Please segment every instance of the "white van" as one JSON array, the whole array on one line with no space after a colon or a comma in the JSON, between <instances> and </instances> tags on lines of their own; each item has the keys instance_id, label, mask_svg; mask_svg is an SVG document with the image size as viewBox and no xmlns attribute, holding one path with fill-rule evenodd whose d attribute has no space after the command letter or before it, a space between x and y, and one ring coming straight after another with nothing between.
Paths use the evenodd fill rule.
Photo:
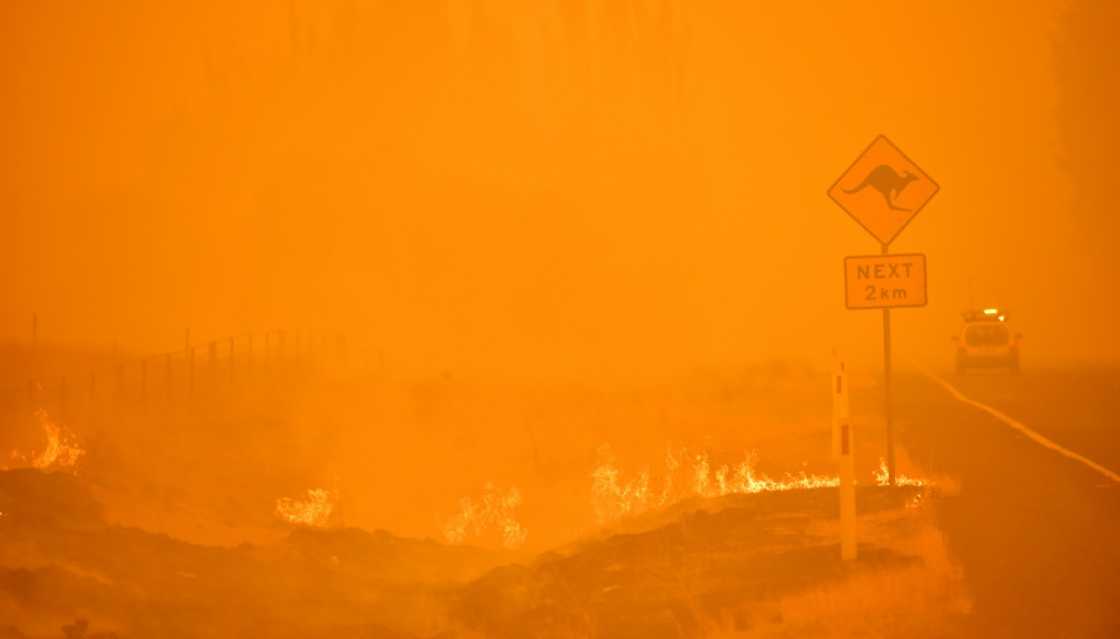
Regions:
<instances>
[{"instance_id":1,"label":"white van","mask_svg":"<svg viewBox=\"0 0 1120 639\"><path fill-rule=\"evenodd\" d=\"M964 322L960 334L952 338L956 345L956 372L962 373L969 369L1005 367L1012 371L1017 372L1020 366L1020 343L1023 336L1019 333L1012 333L1008 325L1006 312L995 307L962 312Z\"/></svg>"}]
</instances>

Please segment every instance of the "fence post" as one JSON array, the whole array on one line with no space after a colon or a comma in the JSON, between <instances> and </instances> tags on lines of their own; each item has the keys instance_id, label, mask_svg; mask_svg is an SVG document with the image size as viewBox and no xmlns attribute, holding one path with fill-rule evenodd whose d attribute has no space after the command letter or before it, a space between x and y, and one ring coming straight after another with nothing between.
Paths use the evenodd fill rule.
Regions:
<instances>
[{"instance_id":1,"label":"fence post","mask_svg":"<svg viewBox=\"0 0 1120 639\"><path fill-rule=\"evenodd\" d=\"M187 392L188 396L193 397L195 390L195 379L196 371L195 352L193 347L188 346L187 350L188 368L188 373Z\"/></svg>"},{"instance_id":2,"label":"fence post","mask_svg":"<svg viewBox=\"0 0 1120 639\"><path fill-rule=\"evenodd\" d=\"M207 384L207 393L212 394L218 383L217 364L216 365L217 353L217 341L211 341L208 343Z\"/></svg>"},{"instance_id":3,"label":"fence post","mask_svg":"<svg viewBox=\"0 0 1120 639\"><path fill-rule=\"evenodd\" d=\"M173 381L172 358L171 352L170 353L165 354L165 390L167 403L170 404L173 398Z\"/></svg>"},{"instance_id":4,"label":"fence post","mask_svg":"<svg viewBox=\"0 0 1120 639\"><path fill-rule=\"evenodd\" d=\"M118 362L116 365L116 387L115 391L116 399L116 403L119 405L123 403L124 387L124 365Z\"/></svg>"},{"instance_id":5,"label":"fence post","mask_svg":"<svg viewBox=\"0 0 1120 639\"><path fill-rule=\"evenodd\" d=\"M147 394L147 359L141 359L139 363L140 368L139 379L139 400L142 405L146 404Z\"/></svg>"},{"instance_id":6,"label":"fence post","mask_svg":"<svg viewBox=\"0 0 1120 639\"><path fill-rule=\"evenodd\" d=\"M58 399L58 410L60 415L64 418L68 417L68 405L67 407L68 391L66 377L62 377L59 382Z\"/></svg>"},{"instance_id":7,"label":"fence post","mask_svg":"<svg viewBox=\"0 0 1120 639\"><path fill-rule=\"evenodd\" d=\"M30 355L28 363L29 369L29 379L33 381L39 376L38 365L38 320L37 313L33 312L32 317L31 344Z\"/></svg>"}]
</instances>

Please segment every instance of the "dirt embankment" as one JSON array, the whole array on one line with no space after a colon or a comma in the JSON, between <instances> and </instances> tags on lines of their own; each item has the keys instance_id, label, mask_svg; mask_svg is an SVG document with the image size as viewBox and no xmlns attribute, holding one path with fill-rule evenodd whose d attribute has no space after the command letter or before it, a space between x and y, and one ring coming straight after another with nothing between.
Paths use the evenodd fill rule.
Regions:
<instances>
[{"instance_id":1,"label":"dirt embankment","mask_svg":"<svg viewBox=\"0 0 1120 639\"><path fill-rule=\"evenodd\" d=\"M197 546L139 530L107 525L94 498L76 477L30 470L0 472L0 604L11 637L61 637L66 624L75 638L110 632L119 637L257 636L262 637L602 637L837 636L836 628L890 627L923 637L948 628L967 607L963 589L926 511L937 493L926 489L864 487L860 493L864 540L861 561L847 565L837 558L835 492L823 489L687 500L670 508L621 521L585 540L534 556L519 556L353 529L318 530L296 529L276 545L228 548Z\"/></svg>"}]
</instances>

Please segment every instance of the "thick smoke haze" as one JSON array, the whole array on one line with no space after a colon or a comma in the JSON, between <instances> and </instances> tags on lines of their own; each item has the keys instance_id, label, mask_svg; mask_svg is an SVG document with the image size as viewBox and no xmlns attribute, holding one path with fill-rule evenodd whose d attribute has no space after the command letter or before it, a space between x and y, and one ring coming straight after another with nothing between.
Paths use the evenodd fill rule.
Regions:
<instances>
[{"instance_id":1,"label":"thick smoke haze","mask_svg":"<svg viewBox=\"0 0 1120 639\"><path fill-rule=\"evenodd\" d=\"M726 0L0 0L0 639L447 637L1120 637L1120 467L1117 293L1120 2L1105 0L873 0L765 2ZM880 243L907 219L884 260Z\"/></svg>"},{"instance_id":2,"label":"thick smoke haze","mask_svg":"<svg viewBox=\"0 0 1120 639\"><path fill-rule=\"evenodd\" d=\"M844 310L842 257L879 252L879 246L824 195L826 189L876 134L885 133L941 185L941 191L891 248L928 254L930 305L895 313L895 337L903 355L948 359L961 308L974 304L1006 305L1033 361L1116 361L1114 221L1103 186L1116 171L1105 142L1117 139L1113 111L1084 106L1116 104L1115 89L1089 70L1105 66L1107 3L933 2L856 3L598 2L140 2L5 2L0 10L5 97L0 125L4 141L0 335L25 340L35 311L44 339L122 345L137 352L178 348L187 327L200 337L279 327L342 332L395 364L423 371L475 370L504 375L637 375L779 357L822 362L834 345L868 362L879 355L879 316Z\"/></svg>"}]
</instances>

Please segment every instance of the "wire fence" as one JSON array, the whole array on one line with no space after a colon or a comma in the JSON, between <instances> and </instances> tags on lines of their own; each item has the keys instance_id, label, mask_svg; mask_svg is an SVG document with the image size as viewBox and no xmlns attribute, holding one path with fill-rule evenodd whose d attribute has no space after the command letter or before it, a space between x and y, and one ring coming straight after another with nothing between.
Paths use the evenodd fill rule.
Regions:
<instances>
[{"instance_id":1,"label":"wire fence","mask_svg":"<svg viewBox=\"0 0 1120 639\"><path fill-rule=\"evenodd\" d=\"M139 356L99 355L61 365L48 363L35 330L26 355L26 383L21 386L8 385L0 390L0 404L6 413L23 413L43 409L65 415L86 414L146 407L167 408L211 402L262 388L287 386L330 370L337 370L348 361L347 343L343 335L335 333L313 333L304 331L271 330L258 333L248 333L193 343L189 335L182 349Z\"/></svg>"}]
</instances>

